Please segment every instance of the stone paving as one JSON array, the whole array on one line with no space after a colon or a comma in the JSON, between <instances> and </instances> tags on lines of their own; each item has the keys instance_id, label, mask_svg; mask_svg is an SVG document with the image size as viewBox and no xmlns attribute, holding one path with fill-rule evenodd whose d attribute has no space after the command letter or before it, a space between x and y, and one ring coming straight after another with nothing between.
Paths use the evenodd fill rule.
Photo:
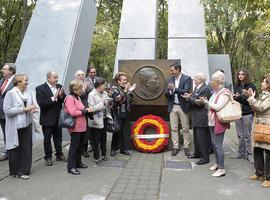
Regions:
<instances>
[{"instance_id":1,"label":"stone paving","mask_svg":"<svg viewBox=\"0 0 270 200\"><path fill-rule=\"evenodd\" d=\"M141 199L154 200L158 199L159 195L160 183L162 169L163 159L163 154L143 154L136 152L134 152L125 168L123 170L113 187L107 199L109 200L128 199Z\"/></svg>"}]
</instances>

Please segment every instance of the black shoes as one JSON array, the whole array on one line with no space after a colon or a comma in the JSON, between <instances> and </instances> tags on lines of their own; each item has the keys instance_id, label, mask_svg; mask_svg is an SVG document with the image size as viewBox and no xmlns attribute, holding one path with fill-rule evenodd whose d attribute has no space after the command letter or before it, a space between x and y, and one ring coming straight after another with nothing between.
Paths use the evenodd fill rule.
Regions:
<instances>
[{"instance_id":1,"label":"black shoes","mask_svg":"<svg viewBox=\"0 0 270 200\"><path fill-rule=\"evenodd\" d=\"M129 156L131 154L126 150L124 151L120 151L120 154L123 154Z\"/></svg>"},{"instance_id":2,"label":"black shoes","mask_svg":"<svg viewBox=\"0 0 270 200\"><path fill-rule=\"evenodd\" d=\"M188 155L187 158L191 158L192 159L196 158L200 158L200 156L195 154L190 154L192 155Z\"/></svg>"},{"instance_id":3,"label":"black shoes","mask_svg":"<svg viewBox=\"0 0 270 200\"><path fill-rule=\"evenodd\" d=\"M52 159L50 158L46 159L45 158L45 162L47 166L52 166L53 164Z\"/></svg>"},{"instance_id":4,"label":"black shoes","mask_svg":"<svg viewBox=\"0 0 270 200\"><path fill-rule=\"evenodd\" d=\"M85 151L81 154L86 158L90 157L87 151Z\"/></svg>"},{"instance_id":5,"label":"black shoes","mask_svg":"<svg viewBox=\"0 0 270 200\"><path fill-rule=\"evenodd\" d=\"M102 164L101 163L101 160L99 159L96 160L95 158L94 162L98 165Z\"/></svg>"},{"instance_id":6,"label":"black shoes","mask_svg":"<svg viewBox=\"0 0 270 200\"><path fill-rule=\"evenodd\" d=\"M171 156L175 156L179 153L179 149L173 148L172 153L171 151Z\"/></svg>"},{"instance_id":7,"label":"black shoes","mask_svg":"<svg viewBox=\"0 0 270 200\"><path fill-rule=\"evenodd\" d=\"M201 165L209 163L209 160L206 160L202 159L196 162L197 165Z\"/></svg>"},{"instance_id":8,"label":"black shoes","mask_svg":"<svg viewBox=\"0 0 270 200\"><path fill-rule=\"evenodd\" d=\"M56 161L67 162L67 160L65 156L63 155L58 156L56 157Z\"/></svg>"},{"instance_id":9,"label":"black shoes","mask_svg":"<svg viewBox=\"0 0 270 200\"><path fill-rule=\"evenodd\" d=\"M102 160L105 161L107 161L107 157L106 156L102 156Z\"/></svg>"},{"instance_id":10,"label":"black shoes","mask_svg":"<svg viewBox=\"0 0 270 200\"><path fill-rule=\"evenodd\" d=\"M184 152L187 157L190 155L189 149L188 148L184 148Z\"/></svg>"},{"instance_id":11,"label":"black shoes","mask_svg":"<svg viewBox=\"0 0 270 200\"><path fill-rule=\"evenodd\" d=\"M81 163L75 167L79 168L88 168L88 166L82 163Z\"/></svg>"},{"instance_id":12,"label":"black shoes","mask_svg":"<svg viewBox=\"0 0 270 200\"><path fill-rule=\"evenodd\" d=\"M75 168L71 168L73 169L69 169L68 172L69 173L73 175L80 175L80 171L79 171Z\"/></svg>"},{"instance_id":13,"label":"black shoes","mask_svg":"<svg viewBox=\"0 0 270 200\"><path fill-rule=\"evenodd\" d=\"M112 157L114 157L116 155L116 151L115 150L111 150L110 155Z\"/></svg>"}]
</instances>

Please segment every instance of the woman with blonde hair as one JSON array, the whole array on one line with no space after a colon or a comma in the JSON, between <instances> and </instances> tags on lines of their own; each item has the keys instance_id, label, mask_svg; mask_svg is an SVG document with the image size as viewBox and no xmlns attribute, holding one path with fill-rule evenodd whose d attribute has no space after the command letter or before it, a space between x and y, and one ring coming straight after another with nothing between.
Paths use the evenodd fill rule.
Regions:
<instances>
[{"instance_id":1,"label":"woman with blonde hair","mask_svg":"<svg viewBox=\"0 0 270 200\"><path fill-rule=\"evenodd\" d=\"M71 81L69 85L70 95L67 96L64 103L64 110L65 112L70 114L71 116L75 118L75 125L73 128L69 128L68 130L70 134L71 138L71 142L69 150L68 159L68 163L67 168L69 173L73 175L80 175L80 171L76 168L87 168L88 166L82 163L81 158L82 149L84 134L86 133L87 123L86 116L88 113L94 111L90 108L86 108L83 104L80 97L82 95L83 91L83 85L82 81L76 79L76 80Z\"/></svg>"},{"instance_id":2,"label":"woman with blonde hair","mask_svg":"<svg viewBox=\"0 0 270 200\"><path fill-rule=\"evenodd\" d=\"M29 179L31 169L32 161L32 141L33 137L32 126L32 113L37 112L39 107L34 103L31 93L27 91L28 81L27 75L23 74L17 74L14 79L14 88L9 91L6 95L3 106L6 118L6 148L9 154L9 163L10 175L24 179Z\"/></svg>"},{"instance_id":3,"label":"woman with blonde hair","mask_svg":"<svg viewBox=\"0 0 270 200\"><path fill-rule=\"evenodd\" d=\"M214 177L218 177L225 176L224 161L224 153L223 146L224 136L226 129L230 128L230 124L228 123L221 123L218 118L216 113L220 110L226 105L229 100L229 97L231 94L230 90L224 88L225 76L223 72L217 71L212 75L211 84L212 88L214 92L210 98L209 101L205 98L202 98L205 104L208 108L209 109L208 114L208 122L211 134L211 137L213 145L214 145L215 159L216 160L214 165L210 167L209 171L216 171L211 175Z\"/></svg>"},{"instance_id":4,"label":"woman with blonde hair","mask_svg":"<svg viewBox=\"0 0 270 200\"><path fill-rule=\"evenodd\" d=\"M255 99L255 93L252 89L246 90L245 89L244 93L248 98L247 100L253 109L256 115L255 122L255 123L260 124L262 124L270 126L270 74L268 74L263 80L261 84L262 93L258 99ZM251 176L250 179L253 180L263 180L262 187L270 187L270 144L265 142L254 142L253 147L254 145L254 159L255 175Z\"/></svg>"}]
</instances>

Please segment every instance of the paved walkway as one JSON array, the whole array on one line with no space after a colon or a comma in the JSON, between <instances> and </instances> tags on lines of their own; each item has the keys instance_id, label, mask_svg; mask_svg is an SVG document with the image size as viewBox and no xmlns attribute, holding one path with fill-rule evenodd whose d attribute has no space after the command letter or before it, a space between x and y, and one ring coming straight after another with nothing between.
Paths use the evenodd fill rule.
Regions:
<instances>
[{"instance_id":1,"label":"paved walkway","mask_svg":"<svg viewBox=\"0 0 270 200\"><path fill-rule=\"evenodd\" d=\"M236 160L228 158L236 148L237 140L233 127L226 135L224 146L225 152L225 160L226 176L222 178L215 178L211 177L211 173L208 169L213 162L213 155L211 155L211 163L201 166L195 166L196 159L187 159L182 151L175 157L171 157L169 152L157 154L144 154L134 151L131 156L126 156L119 154L113 158L109 157L108 161L104 162L99 166L95 165L92 158L83 158L83 162L89 166L89 168L81 170L81 176L73 176L68 174L66 170L66 163L54 161L54 165L50 167L45 166L43 159L43 149L40 143L34 147L33 155L34 161L31 178L26 181L8 176L8 170L7 161L0 162L0 200L37 200L41 199L48 200L111 200L115 199L172 200L180 199L181 200L209 200L214 199L223 200L268 200L270 196L270 189L264 189L260 187L261 182L253 182L247 178L254 173L253 166L249 164L247 160L243 159ZM188 168L186 169L171 169L168 160L172 165L172 161ZM64 146L64 152L67 156L68 146ZM110 133L108 141L110 141L111 134Z\"/></svg>"}]
</instances>

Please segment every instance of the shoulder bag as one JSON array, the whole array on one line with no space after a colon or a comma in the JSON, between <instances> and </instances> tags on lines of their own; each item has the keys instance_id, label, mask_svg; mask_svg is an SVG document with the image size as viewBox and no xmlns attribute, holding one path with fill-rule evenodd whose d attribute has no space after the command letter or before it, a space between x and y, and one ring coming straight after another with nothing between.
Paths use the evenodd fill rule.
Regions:
<instances>
[{"instance_id":1,"label":"shoulder bag","mask_svg":"<svg viewBox=\"0 0 270 200\"><path fill-rule=\"evenodd\" d=\"M63 128L74 128L75 126L75 118L73 117L68 113L64 111L64 107L63 107L60 112L59 121L59 126ZM74 104L75 107L75 100L73 96ZM66 100L65 98L64 105L65 105Z\"/></svg>"},{"instance_id":2,"label":"shoulder bag","mask_svg":"<svg viewBox=\"0 0 270 200\"><path fill-rule=\"evenodd\" d=\"M241 119L242 115L242 111L240 103L234 100L232 94L230 93L228 102L225 105L222 109L215 113L217 113L218 120L222 123L228 123L236 121L240 119Z\"/></svg>"}]
</instances>

